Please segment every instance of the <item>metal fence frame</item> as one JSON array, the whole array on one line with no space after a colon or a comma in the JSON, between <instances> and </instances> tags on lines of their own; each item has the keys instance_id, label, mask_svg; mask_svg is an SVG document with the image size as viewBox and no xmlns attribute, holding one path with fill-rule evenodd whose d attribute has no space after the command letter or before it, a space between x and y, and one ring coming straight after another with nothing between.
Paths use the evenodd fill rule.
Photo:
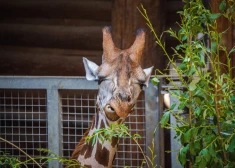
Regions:
<instances>
[{"instance_id":1,"label":"metal fence frame","mask_svg":"<svg viewBox=\"0 0 235 168\"><path fill-rule=\"evenodd\" d=\"M83 77L47 77L17 76L0 76L0 89L42 89L46 90L47 96L47 107L48 123L48 149L61 156L62 156L62 139L61 135L62 130L60 108L59 89L92 90L97 90L98 86L96 82L92 81L88 81ZM161 88L160 86L156 87L149 83L149 87L145 89L145 98L146 120L146 146L152 146L152 136L155 129L160 119L162 111L162 102L160 90L157 88ZM156 136L154 137L155 149L155 153L157 156L156 164L160 165L164 168L164 137L162 129L157 129ZM49 162L49 167L61 167L61 164L56 161ZM150 153L147 149L147 153L150 157ZM55 116L57 116L57 120L55 120ZM49 119L53 118L53 120Z\"/></svg>"}]
</instances>

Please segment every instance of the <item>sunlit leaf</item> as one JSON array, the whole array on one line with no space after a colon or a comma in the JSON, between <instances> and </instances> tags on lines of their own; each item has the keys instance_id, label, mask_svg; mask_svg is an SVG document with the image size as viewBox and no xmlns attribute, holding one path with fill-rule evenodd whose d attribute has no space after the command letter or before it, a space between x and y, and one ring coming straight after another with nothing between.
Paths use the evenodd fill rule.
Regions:
<instances>
[{"instance_id":1,"label":"sunlit leaf","mask_svg":"<svg viewBox=\"0 0 235 168\"><path fill-rule=\"evenodd\" d=\"M158 78L156 77L155 77L151 80L152 84L156 85L160 82Z\"/></svg>"},{"instance_id":2,"label":"sunlit leaf","mask_svg":"<svg viewBox=\"0 0 235 168\"><path fill-rule=\"evenodd\" d=\"M194 91L197 87L196 85L199 81L200 79L197 78L197 79L192 80L190 84L189 85L189 89L190 91Z\"/></svg>"},{"instance_id":3,"label":"sunlit leaf","mask_svg":"<svg viewBox=\"0 0 235 168\"><path fill-rule=\"evenodd\" d=\"M171 105L170 110L172 110L176 107L176 103L175 103Z\"/></svg>"},{"instance_id":4,"label":"sunlit leaf","mask_svg":"<svg viewBox=\"0 0 235 168\"><path fill-rule=\"evenodd\" d=\"M215 14L210 14L209 17L211 20L214 20L221 16L221 14L219 13L213 13Z\"/></svg>"},{"instance_id":5,"label":"sunlit leaf","mask_svg":"<svg viewBox=\"0 0 235 168\"><path fill-rule=\"evenodd\" d=\"M189 145L184 146L186 147L181 148L179 153L178 154L178 158L181 164L184 165L185 165L186 161L186 156L187 152L189 149Z\"/></svg>"},{"instance_id":6,"label":"sunlit leaf","mask_svg":"<svg viewBox=\"0 0 235 168\"><path fill-rule=\"evenodd\" d=\"M168 112L165 112L161 119L160 123L163 127L164 126L169 122L170 115L170 111L166 111Z\"/></svg>"},{"instance_id":7,"label":"sunlit leaf","mask_svg":"<svg viewBox=\"0 0 235 168\"><path fill-rule=\"evenodd\" d=\"M98 138L94 137L92 139L92 146L94 146L96 142L96 139Z\"/></svg>"}]
</instances>

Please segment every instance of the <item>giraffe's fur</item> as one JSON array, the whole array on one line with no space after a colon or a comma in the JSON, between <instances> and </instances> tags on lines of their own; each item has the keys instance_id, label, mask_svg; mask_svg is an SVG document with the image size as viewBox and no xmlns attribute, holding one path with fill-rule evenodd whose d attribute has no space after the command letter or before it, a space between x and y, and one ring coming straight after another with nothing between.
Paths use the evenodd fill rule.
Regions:
<instances>
[{"instance_id":1,"label":"giraffe's fur","mask_svg":"<svg viewBox=\"0 0 235 168\"><path fill-rule=\"evenodd\" d=\"M76 154L74 151L72 159L76 159L81 163L84 165L88 165L92 167L112 167L112 164L115 153L117 149L118 140L115 138L112 142L106 141L102 144L102 143L99 139L97 142L93 147L90 142L87 144L86 145L85 140L80 141L81 146L79 148L76 152ZM92 126L89 131L85 133L83 139L85 139L85 136L90 135L97 129L99 128L108 127L109 124L111 124L107 122L107 120L104 115L97 115L95 116L99 118L97 121L99 122L97 124L94 119L93 122Z\"/></svg>"},{"instance_id":2,"label":"giraffe's fur","mask_svg":"<svg viewBox=\"0 0 235 168\"><path fill-rule=\"evenodd\" d=\"M94 115L92 122L92 123L89 127L84 134L83 138L82 138L76 147L72 154L71 159L77 159L85 143L85 138L87 137L90 130L93 126L94 124L95 117Z\"/></svg>"},{"instance_id":3,"label":"giraffe's fur","mask_svg":"<svg viewBox=\"0 0 235 168\"><path fill-rule=\"evenodd\" d=\"M119 138L112 137L112 142L106 141L102 144L100 140L97 140L93 147L91 143L85 143L85 137L93 134L94 131L101 128L108 127L113 123L120 124L124 122L125 118L129 116L133 110L135 104L142 89L142 85L147 85L153 67L146 69L141 69L140 62L145 40L145 32L142 30L138 31L135 42L129 49L123 50L116 48L112 40L110 28L105 27L103 30L103 60L101 65L99 66L85 58L83 59L86 72L86 76L88 80L99 80L99 89L97 97L97 112L90 127L85 133L83 137L73 153L71 158L76 159L83 165L94 168L111 168L114 157L117 150Z\"/></svg>"}]
</instances>

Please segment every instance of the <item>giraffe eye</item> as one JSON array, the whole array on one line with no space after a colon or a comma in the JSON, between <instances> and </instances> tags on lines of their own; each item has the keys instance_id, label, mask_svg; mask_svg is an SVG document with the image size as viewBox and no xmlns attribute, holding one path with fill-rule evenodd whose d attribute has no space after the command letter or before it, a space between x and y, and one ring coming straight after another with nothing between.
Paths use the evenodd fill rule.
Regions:
<instances>
[{"instance_id":1,"label":"giraffe eye","mask_svg":"<svg viewBox=\"0 0 235 168\"><path fill-rule=\"evenodd\" d=\"M98 85L100 85L104 80L105 82L105 78L99 78L98 81Z\"/></svg>"},{"instance_id":2,"label":"giraffe eye","mask_svg":"<svg viewBox=\"0 0 235 168\"><path fill-rule=\"evenodd\" d=\"M143 83L139 83L140 88L143 89L143 87L147 86Z\"/></svg>"},{"instance_id":3,"label":"giraffe eye","mask_svg":"<svg viewBox=\"0 0 235 168\"><path fill-rule=\"evenodd\" d=\"M104 81L102 79L98 79L98 85L99 85Z\"/></svg>"}]
</instances>

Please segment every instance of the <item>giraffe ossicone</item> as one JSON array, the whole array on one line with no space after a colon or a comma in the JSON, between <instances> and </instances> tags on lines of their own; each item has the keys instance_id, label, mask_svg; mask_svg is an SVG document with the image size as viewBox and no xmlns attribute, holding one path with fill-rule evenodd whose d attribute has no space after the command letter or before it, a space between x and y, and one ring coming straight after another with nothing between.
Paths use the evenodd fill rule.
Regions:
<instances>
[{"instance_id":1,"label":"giraffe ossicone","mask_svg":"<svg viewBox=\"0 0 235 168\"><path fill-rule=\"evenodd\" d=\"M96 106L98 107L92 123L75 149L71 158L79 161L81 165L94 168L100 168L104 167L111 168L117 149L119 139L117 137L113 137L111 142L107 141L103 143L98 139L93 147L91 143L85 143L85 137L93 134L94 131L101 128L108 127L112 124L121 124L133 111L139 94L144 86L148 86L148 83L153 67L142 69L140 64L145 42L145 32L141 29L137 31L136 38L132 46L128 49L122 50L116 47L112 39L110 27L103 27L103 49L102 64L99 66L86 58L83 59L87 80L98 80L99 87Z\"/></svg>"}]
</instances>

